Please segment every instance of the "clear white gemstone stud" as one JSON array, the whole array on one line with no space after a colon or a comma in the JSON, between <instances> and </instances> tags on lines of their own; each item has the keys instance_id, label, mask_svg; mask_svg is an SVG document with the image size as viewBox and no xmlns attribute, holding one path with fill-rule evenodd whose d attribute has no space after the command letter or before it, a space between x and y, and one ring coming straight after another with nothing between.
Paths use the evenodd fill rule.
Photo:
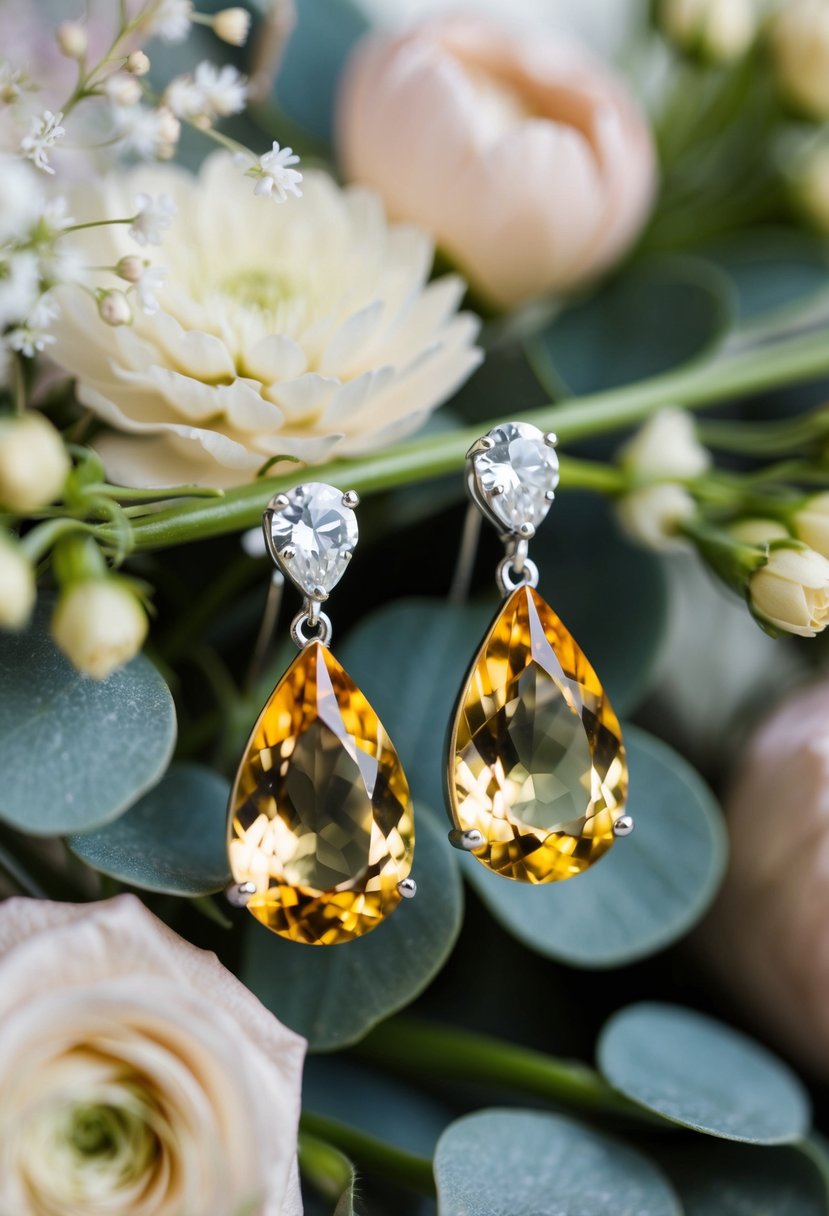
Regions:
<instances>
[{"instance_id":1,"label":"clear white gemstone stud","mask_svg":"<svg viewBox=\"0 0 829 1216\"><path fill-rule=\"evenodd\" d=\"M553 446L554 437L542 433L537 427L525 422L509 422L497 426L473 445L468 454L470 469L470 491L475 502L498 528L517 537L530 538L548 513L559 478L559 461Z\"/></svg>"},{"instance_id":2,"label":"clear white gemstone stud","mask_svg":"<svg viewBox=\"0 0 829 1216\"><path fill-rule=\"evenodd\" d=\"M263 528L267 547L275 562L307 598L318 603L323 602L339 581L348 565L358 540L358 525L353 507L359 499L325 483L310 482L302 484L271 499L263 518Z\"/></svg>"}]
</instances>

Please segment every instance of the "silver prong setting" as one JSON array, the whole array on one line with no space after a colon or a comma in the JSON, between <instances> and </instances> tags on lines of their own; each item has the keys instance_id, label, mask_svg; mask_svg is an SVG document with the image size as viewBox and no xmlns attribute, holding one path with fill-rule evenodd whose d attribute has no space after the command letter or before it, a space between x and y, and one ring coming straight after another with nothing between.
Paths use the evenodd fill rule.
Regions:
<instances>
[{"instance_id":1,"label":"silver prong setting","mask_svg":"<svg viewBox=\"0 0 829 1216\"><path fill-rule=\"evenodd\" d=\"M283 493L279 493L270 500L269 507L274 511L284 511L290 504L290 499Z\"/></svg>"},{"instance_id":2,"label":"silver prong setting","mask_svg":"<svg viewBox=\"0 0 829 1216\"><path fill-rule=\"evenodd\" d=\"M296 555L296 550L295 546L288 544L283 547L279 552L280 556L286 561L290 561L294 559Z\"/></svg>"},{"instance_id":3,"label":"silver prong setting","mask_svg":"<svg viewBox=\"0 0 829 1216\"><path fill-rule=\"evenodd\" d=\"M558 437L556 433L552 431L544 433L544 441L545 445L551 448L555 448L558 443Z\"/></svg>"},{"instance_id":4,"label":"silver prong setting","mask_svg":"<svg viewBox=\"0 0 829 1216\"><path fill-rule=\"evenodd\" d=\"M348 490L343 494L342 499L343 505L353 510L359 506L360 502L360 496L355 490Z\"/></svg>"},{"instance_id":5,"label":"silver prong setting","mask_svg":"<svg viewBox=\"0 0 829 1216\"><path fill-rule=\"evenodd\" d=\"M246 907L251 898L256 892L256 884L247 880L246 882L230 884L225 890L225 897L232 906L241 908Z\"/></svg>"},{"instance_id":6,"label":"silver prong setting","mask_svg":"<svg viewBox=\"0 0 829 1216\"><path fill-rule=\"evenodd\" d=\"M478 438L467 451L466 456L469 460L479 453L490 450L494 447L494 441L490 436L486 435Z\"/></svg>"},{"instance_id":7,"label":"silver prong setting","mask_svg":"<svg viewBox=\"0 0 829 1216\"><path fill-rule=\"evenodd\" d=\"M329 593L323 586L318 585L313 588L313 599L320 603L324 603L329 597Z\"/></svg>"},{"instance_id":8,"label":"silver prong setting","mask_svg":"<svg viewBox=\"0 0 829 1216\"><path fill-rule=\"evenodd\" d=\"M455 829L449 832L448 837L452 846L462 851L473 852L482 847L485 843L485 839L480 830L474 828L469 830Z\"/></svg>"},{"instance_id":9,"label":"silver prong setting","mask_svg":"<svg viewBox=\"0 0 829 1216\"><path fill-rule=\"evenodd\" d=\"M530 522L523 522L517 529L519 537L524 540L531 540L535 535L535 528Z\"/></svg>"},{"instance_id":10,"label":"silver prong setting","mask_svg":"<svg viewBox=\"0 0 829 1216\"><path fill-rule=\"evenodd\" d=\"M397 888L402 898L407 899L413 899L417 892L417 883L413 878L409 877L402 880L397 884Z\"/></svg>"},{"instance_id":11,"label":"silver prong setting","mask_svg":"<svg viewBox=\"0 0 829 1216\"><path fill-rule=\"evenodd\" d=\"M626 814L619 817L615 822L613 828L614 837L623 838L630 836L634 830L635 826L635 822L632 816Z\"/></svg>"},{"instance_id":12,"label":"silver prong setting","mask_svg":"<svg viewBox=\"0 0 829 1216\"><path fill-rule=\"evenodd\" d=\"M554 490L547 490L544 495L544 501L550 504L554 502L556 496Z\"/></svg>"}]
</instances>

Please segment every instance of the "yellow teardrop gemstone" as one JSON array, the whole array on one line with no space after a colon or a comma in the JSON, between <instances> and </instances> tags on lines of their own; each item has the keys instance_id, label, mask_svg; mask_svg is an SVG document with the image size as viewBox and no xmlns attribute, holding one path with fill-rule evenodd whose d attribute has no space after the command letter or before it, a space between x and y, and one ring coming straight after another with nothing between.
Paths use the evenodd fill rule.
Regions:
<instances>
[{"instance_id":1,"label":"yellow teardrop gemstone","mask_svg":"<svg viewBox=\"0 0 829 1216\"><path fill-rule=\"evenodd\" d=\"M569 878L594 864L614 843L613 825L623 812L627 789L627 768L619 723L591 665L552 609L534 589L522 585L509 596L482 644L459 702L450 737L449 802L454 825L462 831L477 829L486 841L473 855L490 869L512 879L538 884Z\"/></svg>"},{"instance_id":2,"label":"yellow teardrop gemstone","mask_svg":"<svg viewBox=\"0 0 829 1216\"><path fill-rule=\"evenodd\" d=\"M234 881L256 886L246 907L266 926L291 941L322 945L351 941L375 928L400 902L399 882L410 874L414 845L413 815L407 780L396 752L372 707L328 649L316 641L302 650L275 689L257 721L239 768L230 801L228 852Z\"/></svg>"}]
</instances>

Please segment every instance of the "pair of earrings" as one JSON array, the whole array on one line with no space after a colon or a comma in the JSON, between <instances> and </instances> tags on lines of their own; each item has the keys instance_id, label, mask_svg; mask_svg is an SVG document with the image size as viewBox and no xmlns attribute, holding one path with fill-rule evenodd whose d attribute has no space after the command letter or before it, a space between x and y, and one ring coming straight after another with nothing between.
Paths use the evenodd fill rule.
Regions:
<instances>
[{"instance_id":1,"label":"pair of earrings","mask_svg":"<svg viewBox=\"0 0 829 1216\"><path fill-rule=\"evenodd\" d=\"M330 651L331 623L321 607L349 563L357 541L356 494L308 482L272 499L262 516L267 549L277 566L301 591L305 601L290 630L301 651L278 684L255 725L238 770L229 807L228 854L234 885L227 894L274 932L295 942L324 945L350 941L375 928L404 898L413 896L414 819L408 784L399 757L372 707ZM559 476L554 438L523 422L501 424L475 442L467 455L467 490L477 509L498 529L506 549L496 577L504 600L475 657L456 706L449 734L446 785L452 842L499 875L536 885L572 877L589 867L634 826L624 811L628 773L620 727L595 672L572 637L537 591L538 569L528 556L528 545L550 508Z\"/></svg>"}]
</instances>

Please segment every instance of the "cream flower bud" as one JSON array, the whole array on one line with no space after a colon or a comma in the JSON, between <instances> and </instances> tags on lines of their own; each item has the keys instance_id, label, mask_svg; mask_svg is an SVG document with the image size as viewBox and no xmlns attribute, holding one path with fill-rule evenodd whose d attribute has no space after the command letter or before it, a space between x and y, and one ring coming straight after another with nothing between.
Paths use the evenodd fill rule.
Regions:
<instances>
[{"instance_id":1,"label":"cream flower bud","mask_svg":"<svg viewBox=\"0 0 829 1216\"><path fill-rule=\"evenodd\" d=\"M53 502L60 495L71 467L69 458L59 433L43 415L32 411L28 411L20 417L0 419L0 507L20 515L38 510Z\"/></svg>"},{"instance_id":2,"label":"cream flower bud","mask_svg":"<svg viewBox=\"0 0 829 1216\"><path fill-rule=\"evenodd\" d=\"M829 559L829 492L823 492L809 498L806 502L795 514L792 521L796 537L824 557Z\"/></svg>"},{"instance_id":3,"label":"cream flower bud","mask_svg":"<svg viewBox=\"0 0 829 1216\"><path fill-rule=\"evenodd\" d=\"M811 549L780 546L770 549L767 563L750 576L748 586L752 612L775 629L805 637L814 637L829 625L829 560Z\"/></svg>"},{"instance_id":4,"label":"cream flower bud","mask_svg":"<svg viewBox=\"0 0 829 1216\"><path fill-rule=\"evenodd\" d=\"M19 545L4 537L0 537L0 629L21 629L27 622L35 603L36 589L34 570Z\"/></svg>"},{"instance_id":5,"label":"cream flower bud","mask_svg":"<svg viewBox=\"0 0 829 1216\"><path fill-rule=\"evenodd\" d=\"M58 26L56 33L56 41L61 54L69 58L80 60L85 56L88 48L88 35L86 27L80 22L74 21L65 21Z\"/></svg>"},{"instance_id":6,"label":"cream flower bud","mask_svg":"<svg viewBox=\"0 0 829 1216\"><path fill-rule=\"evenodd\" d=\"M764 545L777 540L790 539L791 533L780 521L764 518L751 518L741 520L730 527L729 532L736 540L755 545Z\"/></svg>"},{"instance_id":7,"label":"cream flower bud","mask_svg":"<svg viewBox=\"0 0 829 1216\"><path fill-rule=\"evenodd\" d=\"M619 453L621 465L632 472L668 477L684 480L701 476L711 465L711 453L697 440L694 422L690 415L679 408L666 407L650 417L647 421Z\"/></svg>"},{"instance_id":8,"label":"cream flower bud","mask_svg":"<svg viewBox=\"0 0 829 1216\"><path fill-rule=\"evenodd\" d=\"M128 55L125 64L125 70L136 76L145 76L150 70L151 65L149 58L143 50L135 50Z\"/></svg>"},{"instance_id":9,"label":"cream flower bud","mask_svg":"<svg viewBox=\"0 0 829 1216\"><path fill-rule=\"evenodd\" d=\"M236 46L244 46L248 36L251 22L251 15L246 9L239 7L231 7L218 12L213 19L213 30L218 37L229 44Z\"/></svg>"},{"instance_id":10,"label":"cream flower bud","mask_svg":"<svg viewBox=\"0 0 829 1216\"><path fill-rule=\"evenodd\" d=\"M132 310L126 296L121 290L113 289L101 294L98 306L100 318L107 324L114 327L132 323L133 318Z\"/></svg>"},{"instance_id":11,"label":"cream flower bud","mask_svg":"<svg viewBox=\"0 0 829 1216\"><path fill-rule=\"evenodd\" d=\"M812 223L823 233L829 233L829 147L824 143L796 159L786 173L793 202Z\"/></svg>"},{"instance_id":12,"label":"cream flower bud","mask_svg":"<svg viewBox=\"0 0 829 1216\"><path fill-rule=\"evenodd\" d=\"M739 58L749 48L757 32L757 16L754 0L664 0L660 9L661 25L667 37L682 50L699 55L713 62L726 62Z\"/></svg>"},{"instance_id":13,"label":"cream flower bud","mask_svg":"<svg viewBox=\"0 0 829 1216\"><path fill-rule=\"evenodd\" d=\"M779 88L788 101L807 116L821 121L829 116L829 6L825 0L788 0L780 8L771 25L771 45L774 68Z\"/></svg>"},{"instance_id":14,"label":"cream flower bud","mask_svg":"<svg viewBox=\"0 0 829 1216\"><path fill-rule=\"evenodd\" d=\"M131 659L139 652L147 633L148 625L146 614L138 599L125 583L115 578L89 578L70 584L60 595L52 618L51 629L55 642L76 668L101 681Z\"/></svg>"},{"instance_id":15,"label":"cream flower bud","mask_svg":"<svg viewBox=\"0 0 829 1216\"><path fill-rule=\"evenodd\" d=\"M119 261L116 266L116 272L120 278L133 284L137 283L141 280L146 268L146 261L137 255L125 255Z\"/></svg>"},{"instance_id":16,"label":"cream flower bud","mask_svg":"<svg viewBox=\"0 0 829 1216\"><path fill-rule=\"evenodd\" d=\"M737 760L725 809L731 844L728 872L715 907L701 935L700 946L747 1014L787 1052L826 1079L829 1075L829 951L827 947L826 919L829 897L829 680L824 679L799 690L782 702L756 731Z\"/></svg>"},{"instance_id":17,"label":"cream flower bud","mask_svg":"<svg viewBox=\"0 0 829 1216\"><path fill-rule=\"evenodd\" d=\"M644 546L661 552L680 551L687 549L687 542L677 535L678 525L696 513L696 505L693 497L685 488L674 483L660 483L634 490L620 498L616 505L617 516L624 531L631 539Z\"/></svg>"},{"instance_id":18,"label":"cream flower bud","mask_svg":"<svg viewBox=\"0 0 829 1216\"><path fill-rule=\"evenodd\" d=\"M156 113L157 123L157 137L160 144L174 151L181 134L181 124L177 117L167 107L161 106Z\"/></svg>"},{"instance_id":19,"label":"cream flower bud","mask_svg":"<svg viewBox=\"0 0 829 1216\"><path fill-rule=\"evenodd\" d=\"M121 107L128 107L136 105L141 99L143 92L142 87L134 75L127 72L116 72L107 79L103 87L108 100L114 105Z\"/></svg>"}]
</instances>

